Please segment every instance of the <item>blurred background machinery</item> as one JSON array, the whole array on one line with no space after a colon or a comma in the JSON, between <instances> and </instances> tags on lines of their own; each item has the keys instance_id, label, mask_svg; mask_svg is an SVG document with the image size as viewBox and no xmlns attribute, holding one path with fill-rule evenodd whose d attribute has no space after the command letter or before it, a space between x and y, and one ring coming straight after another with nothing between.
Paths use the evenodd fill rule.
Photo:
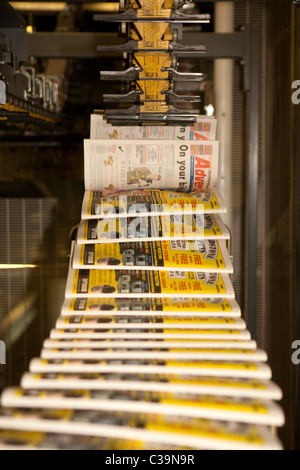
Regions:
<instances>
[{"instance_id":1,"label":"blurred background machinery","mask_svg":"<svg viewBox=\"0 0 300 470\"><path fill-rule=\"evenodd\" d=\"M70 230L79 221L83 192L83 139L89 137L89 117L96 110L115 109L116 103L109 96L134 92L124 80L107 80L109 71L117 73L128 68L128 55L122 51L129 28L117 22L96 21L98 15L116 15L126 3L81 1L65 2L10 2L2 0L0 6L0 243L0 337L6 344L6 364L0 364L0 388L18 384L32 357L39 354L43 342L59 313L64 294L70 248ZM186 110L197 108L201 114L216 114L221 147L219 176L220 188L229 209L228 222L231 229L234 270L232 279L237 299L252 335L260 347L267 351L275 382L283 388L286 423L280 435L286 449L299 448L299 407L298 366L291 362L293 340L300 340L299 257L299 229L300 193L298 188L300 143L299 139L300 107L292 102L292 83L300 78L299 30L300 10L294 1L286 0L217 2L193 0L185 5L187 15L210 15L210 22L180 25L179 43L185 47L205 45L205 53L178 53L178 73L203 74L202 81L177 82L175 93L201 97L178 105ZM121 110L132 105L125 102L120 105Z\"/></svg>"}]
</instances>

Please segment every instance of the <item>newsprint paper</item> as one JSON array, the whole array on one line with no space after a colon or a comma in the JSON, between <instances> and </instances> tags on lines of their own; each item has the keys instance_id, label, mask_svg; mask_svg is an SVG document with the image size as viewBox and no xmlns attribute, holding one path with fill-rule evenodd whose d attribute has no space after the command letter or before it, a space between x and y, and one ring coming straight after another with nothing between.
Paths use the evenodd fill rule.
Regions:
<instances>
[{"instance_id":1,"label":"newsprint paper","mask_svg":"<svg viewBox=\"0 0 300 470\"><path fill-rule=\"evenodd\" d=\"M106 190L158 189L162 188L185 192L196 191L216 185L218 172L218 141L197 142L193 141L158 141L144 140L140 141L120 140L114 141L110 140L84 139L84 156L85 190L101 191Z\"/></svg>"}]
</instances>

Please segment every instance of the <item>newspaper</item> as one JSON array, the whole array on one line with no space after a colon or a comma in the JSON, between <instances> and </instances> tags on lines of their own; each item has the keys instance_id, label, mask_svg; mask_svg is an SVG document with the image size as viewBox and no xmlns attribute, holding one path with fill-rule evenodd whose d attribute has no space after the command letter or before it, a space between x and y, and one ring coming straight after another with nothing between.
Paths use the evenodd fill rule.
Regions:
<instances>
[{"instance_id":1,"label":"newspaper","mask_svg":"<svg viewBox=\"0 0 300 470\"><path fill-rule=\"evenodd\" d=\"M63 338L49 338L44 341L43 346L46 349L56 349L85 348L91 349L96 348L100 350L119 348L126 351L129 347L132 350L141 350L141 342L137 340L116 340L112 341L111 339L105 340L94 338L77 338L76 336L72 338L61 337ZM223 349L256 349L257 345L255 341L251 340L242 341L230 340L196 340L166 340L143 341L143 350L152 350L154 344L156 348L169 349L193 349L197 348L202 349L216 348Z\"/></svg>"},{"instance_id":2,"label":"newspaper","mask_svg":"<svg viewBox=\"0 0 300 470\"><path fill-rule=\"evenodd\" d=\"M141 360L146 359L155 360L212 360L257 361L266 362L267 356L263 350L255 349L246 350L234 349L222 349L218 348L214 349L190 348L166 348L163 351L157 347L152 350L144 351L142 348L131 351L125 350L120 351L112 347L109 351L99 348L74 348L43 348L40 355L42 359L78 359L119 360L120 361L135 360L137 353Z\"/></svg>"},{"instance_id":3,"label":"newspaper","mask_svg":"<svg viewBox=\"0 0 300 470\"><path fill-rule=\"evenodd\" d=\"M189 392L160 392L117 390L77 390L71 391L57 390L23 390L19 388L6 388L1 396L1 404L6 407L60 409L105 411L120 412L132 412L150 414L160 414L172 416L182 416L195 418L216 419L271 426L281 426L285 423L281 407L272 401L247 398L203 395Z\"/></svg>"},{"instance_id":4,"label":"newspaper","mask_svg":"<svg viewBox=\"0 0 300 470\"><path fill-rule=\"evenodd\" d=\"M233 267L224 240L206 240L177 240L145 242L130 242L95 244L75 244L72 265L73 269L106 269L117 270L126 269L145 270L150 269L162 270L191 271L204 271L226 273L233 273Z\"/></svg>"},{"instance_id":5,"label":"newspaper","mask_svg":"<svg viewBox=\"0 0 300 470\"><path fill-rule=\"evenodd\" d=\"M131 298L143 296L144 297L205 297L234 298L234 291L228 273L223 274L207 272L194 272L146 270L94 270L79 269L73 270L70 266L68 275L66 288L65 297L108 297L120 298L126 297Z\"/></svg>"},{"instance_id":6,"label":"newspaper","mask_svg":"<svg viewBox=\"0 0 300 470\"><path fill-rule=\"evenodd\" d=\"M103 438L127 440L129 435L131 441L152 442L156 450L158 445L184 446L194 449L219 450L283 450L280 442L267 426L234 422L228 422L190 417L186 417L151 414L101 411L89 410L72 410L10 409L0 411L0 429L5 430L22 430L28 432L36 431L66 435L70 434L80 436L82 440L84 436L98 436Z\"/></svg>"},{"instance_id":7,"label":"newspaper","mask_svg":"<svg viewBox=\"0 0 300 470\"><path fill-rule=\"evenodd\" d=\"M214 117L210 117L205 115L197 117L197 121L191 126L153 126L149 125L145 126L114 126L107 122L103 114L91 114L90 121L90 139L117 139L154 140L215 140L216 134L217 121Z\"/></svg>"},{"instance_id":8,"label":"newspaper","mask_svg":"<svg viewBox=\"0 0 300 470\"><path fill-rule=\"evenodd\" d=\"M220 340L241 341L250 340L250 331L243 329L236 329L198 328L185 328L183 324L180 328L169 328L143 329L132 330L129 325L124 325L124 329L114 328L114 325L110 325L110 328L101 330L100 328L94 329L88 327L82 328L83 324L79 324L77 328L66 325L64 329L53 328L50 332L50 339L63 338L85 338L117 341L120 340L133 340L137 341L146 340L150 341L155 340L161 340L165 341L172 340L187 340L191 341L196 340Z\"/></svg>"},{"instance_id":9,"label":"newspaper","mask_svg":"<svg viewBox=\"0 0 300 470\"><path fill-rule=\"evenodd\" d=\"M227 315L231 317L241 317L241 310L235 299L219 298L212 299L208 298L199 299L195 298L147 298L139 297L138 299L116 298L87 298L65 298L61 311L61 316L68 316L75 313L80 314L91 314L94 316L105 316L109 313L117 313L119 317L126 316L130 314L137 314L142 318L151 314L151 316L162 315L166 318L169 316L181 317L183 313L186 316L202 316L217 317Z\"/></svg>"},{"instance_id":10,"label":"newspaper","mask_svg":"<svg viewBox=\"0 0 300 470\"><path fill-rule=\"evenodd\" d=\"M81 244L86 243L107 243L125 241L149 241L178 240L217 239L230 239L229 231L218 214L215 215L209 214L202 215L179 215L163 216L143 217L135 217L104 219L97 220L95 219L82 220L79 224L77 235L77 243Z\"/></svg>"},{"instance_id":11,"label":"newspaper","mask_svg":"<svg viewBox=\"0 0 300 470\"><path fill-rule=\"evenodd\" d=\"M197 377L186 375L168 375L168 374L148 376L144 374L133 375L129 374L35 374L26 372L21 379L21 385L23 389L51 389L72 390L76 389L95 390L109 389L118 390L124 390L124 384L126 384L126 390L148 391L159 392L167 391L174 392L187 392L191 393L195 392L207 395L219 395L236 397L257 398L271 400L282 400L282 391L276 384L271 381L210 377Z\"/></svg>"},{"instance_id":12,"label":"newspaper","mask_svg":"<svg viewBox=\"0 0 300 470\"><path fill-rule=\"evenodd\" d=\"M108 315L104 317L91 315L81 315L61 316L56 321L56 328L76 327L92 329L107 329L112 327L116 330L126 328L126 326L132 330L136 328L145 330L149 329L151 330L159 328L168 329L178 329L182 328L191 329L198 329L202 328L213 329L245 329L245 322L242 318L218 317L219 318L183 316L179 318L177 317L151 316L142 318L138 315L134 315L123 317Z\"/></svg>"},{"instance_id":13,"label":"newspaper","mask_svg":"<svg viewBox=\"0 0 300 470\"><path fill-rule=\"evenodd\" d=\"M90 450L118 451L139 450L169 450L173 451L186 450L190 450L190 447L172 446L172 444L154 443L145 441L137 440L120 439L116 438L74 435L70 434L63 434L52 432L47 433L34 431L0 430L0 450ZM123 457L115 457L121 459Z\"/></svg>"},{"instance_id":14,"label":"newspaper","mask_svg":"<svg viewBox=\"0 0 300 470\"><path fill-rule=\"evenodd\" d=\"M197 142L189 140L183 142L179 140L120 140L84 139L84 180L85 190L101 191L106 190L158 189L167 189L184 192L199 191L205 188L214 187L217 181L219 141L205 141Z\"/></svg>"},{"instance_id":15,"label":"newspaper","mask_svg":"<svg viewBox=\"0 0 300 470\"><path fill-rule=\"evenodd\" d=\"M211 361L207 360L199 361L194 360L186 361L173 360L165 361L138 359L125 361L113 360L107 360L59 359L47 359L35 358L30 361L29 370L32 373L108 373L155 374L186 374L194 376L228 377L235 378L261 379L266 380L271 379L271 370L268 364L262 362L240 361Z\"/></svg>"},{"instance_id":16,"label":"newspaper","mask_svg":"<svg viewBox=\"0 0 300 470\"><path fill-rule=\"evenodd\" d=\"M120 191L107 190L103 191L85 191L83 201L81 213L82 219L96 218L131 217L161 215L173 215L177 213L182 214L225 213L227 210L223 199L216 187L190 193L174 192L163 190L144 189Z\"/></svg>"}]
</instances>

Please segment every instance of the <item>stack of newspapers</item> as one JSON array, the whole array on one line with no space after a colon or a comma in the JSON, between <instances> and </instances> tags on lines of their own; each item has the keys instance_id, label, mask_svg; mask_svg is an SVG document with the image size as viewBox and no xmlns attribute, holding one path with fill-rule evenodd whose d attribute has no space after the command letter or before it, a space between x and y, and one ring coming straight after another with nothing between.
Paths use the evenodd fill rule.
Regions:
<instances>
[{"instance_id":1,"label":"stack of newspapers","mask_svg":"<svg viewBox=\"0 0 300 470\"><path fill-rule=\"evenodd\" d=\"M54 328L45 342L39 358L32 359L28 371L22 377L20 387L5 389L1 397L0 422L0 448L132 450L221 450L225 449L246 450L283 449L276 430L284 424L284 414L278 402L282 397L281 389L271 380L271 371L265 351L258 348L242 318L231 281L233 269L229 248L230 234L222 218L227 209L222 197L216 189L219 144L216 140L216 119L200 116L193 127L112 127L102 115L91 115L91 138L84 141L85 187L81 217L76 240L72 244L65 299Z\"/></svg>"}]
</instances>

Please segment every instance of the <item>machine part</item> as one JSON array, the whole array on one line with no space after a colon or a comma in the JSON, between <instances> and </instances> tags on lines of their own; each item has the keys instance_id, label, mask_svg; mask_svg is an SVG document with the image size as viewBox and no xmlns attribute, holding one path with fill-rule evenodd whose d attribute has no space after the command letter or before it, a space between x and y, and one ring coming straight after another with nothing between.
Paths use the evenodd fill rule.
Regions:
<instances>
[{"instance_id":1,"label":"machine part","mask_svg":"<svg viewBox=\"0 0 300 470\"><path fill-rule=\"evenodd\" d=\"M2 1L1 6L0 47L0 75L1 85L0 108L0 122L1 126L8 124L26 125L38 127L40 123L43 128L45 125L53 127L58 122L62 108L66 100L66 93L70 71L70 63L67 59L49 58L42 53L42 61L38 60L36 56L29 51L31 34L26 32L26 22L12 7L8 1ZM57 16L56 31L64 32L73 31L76 19L77 8L68 6ZM52 37L50 43L52 44Z\"/></svg>"},{"instance_id":2,"label":"machine part","mask_svg":"<svg viewBox=\"0 0 300 470\"><path fill-rule=\"evenodd\" d=\"M196 116L181 114L176 115L169 113L168 114L164 113L159 114L151 113L146 114L134 115L115 115L109 116L108 122L115 126L126 125L171 125L180 126L193 125L196 121Z\"/></svg>"},{"instance_id":3,"label":"machine part","mask_svg":"<svg viewBox=\"0 0 300 470\"><path fill-rule=\"evenodd\" d=\"M178 62L176 54L204 54L207 48L203 45L182 45L177 41L182 38L182 23L187 22L197 23L209 22L210 15L186 15L176 10L183 4L176 3L172 0L132 0L122 5L126 9L118 15L95 15L94 19L100 21L119 21L123 26L121 33L128 32L128 41L120 45L97 45L97 52L124 52L129 60L129 67L123 72L102 72L99 78L110 80L119 79L127 82L129 91L127 94L104 94L104 101L119 102L132 102L136 104L127 109L110 109L105 111L108 122L119 121L123 117L133 114L137 118L126 120L136 124L151 122L147 115L153 115L156 123L163 125L167 122L179 122L178 115L183 112L172 105L177 102L194 103L202 101L199 96L177 95L174 89L174 82L179 81L203 81L203 74L183 74L177 71ZM187 116L192 115L194 123L199 110L189 109L184 111ZM172 120L166 117L172 115ZM186 124L191 122L186 120Z\"/></svg>"},{"instance_id":4,"label":"machine part","mask_svg":"<svg viewBox=\"0 0 300 470\"><path fill-rule=\"evenodd\" d=\"M155 47L148 46L144 41L142 45L140 45L134 40L130 40L125 43L120 45L97 45L97 52L119 52L117 53L125 52L130 53L137 52L153 52L158 53L162 52L179 53L182 55L189 54L204 54L208 51L205 45L199 45L193 46L176 43L171 43L164 41L160 44Z\"/></svg>"},{"instance_id":5,"label":"machine part","mask_svg":"<svg viewBox=\"0 0 300 470\"><path fill-rule=\"evenodd\" d=\"M139 72L142 70L138 67L134 66L130 67L124 71L101 71L100 74L100 79L105 80L131 80L131 81L135 80L139 78Z\"/></svg>"},{"instance_id":6,"label":"machine part","mask_svg":"<svg viewBox=\"0 0 300 470\"><path fill-rule=\"evenodd\" d=\"M162 71L168 71L169 73L169 79L172 80L180 82L190 81L197 82L201 81L204 79L204 75L201 73L185 73L179 72L170 66L169 68L163 68Z\"/></svg>"},{"instance_id":7,"label":"machine part","mask_svg":"<svg viewBox=\"0 0 300 470\"><path fill-rule=\"evenodd\" d=\"M126 94L120 95L122 94L107 94L103 95L103 101L106 102L120 102L135 103L139 101L140 96L142 93L142 91L137 91L133 90Z\"/></svg>"},{"instance_id":8,"label":"machine part","mask_svg":"<svg viewBox=\"0 0 300 470\"><path fill-rule=\"evenodd\" d=\"M115 15L103 14L95 14L93 18L95 21L108 22L142 22L146 21L157 22L163 22L168 21L169 23L173 22L182 24L183 23L210 23L210 14L194 15L187 15L183 13L173 10L161 9L159 12L159 16L155 16L154 12L146 13L136 9L130 8L124 12Z\"/></svg>"},{"instance_id":9,"label":"machine part","mask_svg":"<svg viewBox=\"0 0 300 470\"><path fill-rule=\"evenodd\" d=\"M159 106L155 106L155 102L148 102L151 103L152 109L147 111L143 110L146 109L141 107L138 105L132 106L128 108L124 109L110 109L106 110L106 114L108 118L112 115L114 120L119 119L123 116L137 118L137 120L141 120L141 115L147 112L151 113L156 114L156 121L159 116L159 120L161 113L155 110L166 105L165 103L158 103ZM200 112L197 110L184 110L184 112L180 109L178 109L172 106L168 106L168 112L174 116L175 119L177 116L187 116L193 114L197 115ZM194 120L196 120L196 115Z\"/></svg>"},{"instance_id":10,"label":"machine part","mask_svg":"<svg viewBox=\"0 0 300 470\"><path fill-rule=\"evenodd\" d=\"M190 102L197 103L201 102L201 98L200 96L192 95L178 95L172 91L168 90L169 91L163 91L162 94L165 94L167 98L168 103L185 102Z\"/></svg>"}]
</instances>

